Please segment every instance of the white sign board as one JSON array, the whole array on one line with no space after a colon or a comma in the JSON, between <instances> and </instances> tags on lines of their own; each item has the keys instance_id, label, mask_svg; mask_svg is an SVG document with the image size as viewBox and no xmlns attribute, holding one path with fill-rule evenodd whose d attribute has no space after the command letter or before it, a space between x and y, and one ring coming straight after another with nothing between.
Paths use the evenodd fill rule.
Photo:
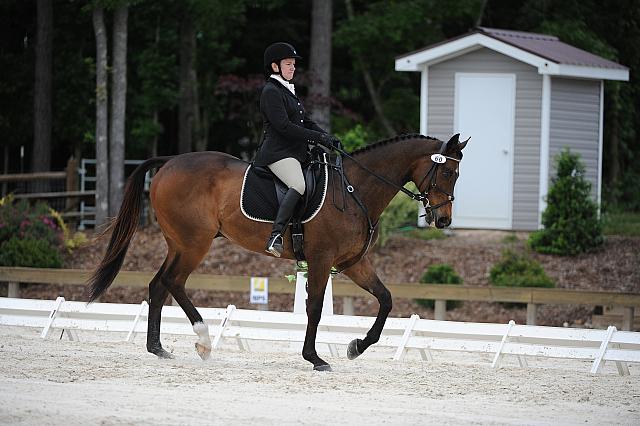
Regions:
<instances>
[{"instance_id":1,"label":"white sign board","mask_svg":"<svg viewBox=\"0 0 640 426\"><path fill-rule=\"evenodd\" d=\"M307 280L305 272L297 272L296 277L296 287L294 303L294 313L306 314L306 302L308 297L306 288ZM333 315L332 279L330 275L329 277L325 291L322 311L322 315Z\"/></svg>"},{"instance_id":2,"label":"white sign board","mask_svg":"<svg viewBox=\"0 0 640 426\"><path fill-rule=\"evenodd\" d=\"M255 304L268 304L268 278L262 277L252 277L250 287L250 303Z\"/></svg>"}]
</instances>

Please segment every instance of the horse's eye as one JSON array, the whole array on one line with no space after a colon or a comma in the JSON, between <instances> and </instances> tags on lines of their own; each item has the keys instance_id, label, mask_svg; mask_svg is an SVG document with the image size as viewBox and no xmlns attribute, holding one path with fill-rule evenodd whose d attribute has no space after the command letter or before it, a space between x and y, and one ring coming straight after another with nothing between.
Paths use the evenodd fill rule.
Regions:
<instances>
[{"instance_id":1,"label":"horse's eye","mask_svg":"<svg viewBox=\"0 0 640 426\"><path fill-rule=\"evenodd\" d=\"M451 177L452 174L450 170L449 169L445 169L447 170L443 171L443 177L447 179Z\"/></svg>"}]
</instances>

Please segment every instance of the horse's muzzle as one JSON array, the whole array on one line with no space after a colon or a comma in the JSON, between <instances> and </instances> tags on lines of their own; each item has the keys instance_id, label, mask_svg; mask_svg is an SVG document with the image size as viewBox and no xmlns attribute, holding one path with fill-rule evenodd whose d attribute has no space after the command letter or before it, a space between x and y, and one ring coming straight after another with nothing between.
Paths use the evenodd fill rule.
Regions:
<instances>
[{"instance_id":1,"label":"horse's muzzle","mask_svg":"<svg viewBox=\"0 0 640 426\"><path fill-rule=\"evenodd\" d=\"M449 217L439 217L436 221L436 227L439 228L444 228L450 225L451 223L451 218Z\"/></svg>"}]
</instances>

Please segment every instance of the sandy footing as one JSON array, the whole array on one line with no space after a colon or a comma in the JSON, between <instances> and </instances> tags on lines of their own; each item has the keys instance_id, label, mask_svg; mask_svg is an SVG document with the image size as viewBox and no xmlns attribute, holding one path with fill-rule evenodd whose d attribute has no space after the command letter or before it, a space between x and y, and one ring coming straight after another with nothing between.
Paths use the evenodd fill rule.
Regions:
<instances>
[{"instance_id":1,"label":"sandy footing","mask_svg":"<svg viewBox=\"0 0 640 426\"><path fill-rule=\"evenodd\" d=\"M528 369L520 369L515 359L506 359L501 369L491 369L490 357L467 354L435 353L433 363L424 362L410 354L404 362L391 362L392 352L380 349L368 352L354 361L347 360L342 347L339 358L323 357L333 365L332 373L313 372L310 366L290 345L252 344L253 352L240 352L232 342L226 343L205 362L198 359L193 346L197 337L163 336L163 345L177 357L173 360L159 360L145 351L144 336L138 336L133 343L122 342L118 334L79 332L80 341L59 340L59 330L46 340L39 339L39 329L0 326L0 424L65 424L151 424L155 425L204 424L224 425L429 424L457 425L462 424L640 424L640 365L630 365L631 376L619 377L614 365L606 365L602 375L589 375L590 364L585 362L530 359Z\"/></svg>"}]
</instances>

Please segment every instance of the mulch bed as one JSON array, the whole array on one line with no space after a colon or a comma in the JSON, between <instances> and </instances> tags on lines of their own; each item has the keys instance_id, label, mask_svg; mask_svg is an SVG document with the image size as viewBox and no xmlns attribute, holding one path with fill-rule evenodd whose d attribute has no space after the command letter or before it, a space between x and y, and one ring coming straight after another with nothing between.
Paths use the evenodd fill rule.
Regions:
<instances>
[{"instance_id":1,"label":"mulch bed","mask_svg":"<svg viewBox=\"0 0 640 426\"><path fill-rule=\"evenodd\" d=\"M384 247L375 247L372 252L373 261L383 282L417 282L428 266L435 263L449 263L463 279L466 285L487 286L490 267L498 261L504 248L525 250L527 234L496 231L455 230L447 239L426 241L397 235L392 237ZM549 276L554 279L558 288L630 292L640 293L640 237L609 236L599 251L572 257L532 254L542 265ZM281 277L294 272L294 261L276 259L247 251L223 239L217 239L196 272L223 275L261 276ZM164 259L167 247L157 226L150 226L137 231L123 266L123 270L156 271ZM466 302L460 307L447 312L447 320L505 323L512 318L518 323L526 323L526 310L522 308L506 308L499 303ZM566 323L575 326L589 326L594 307L569 305L543 305L538 311L538 324L560 326ZM247 283L247 292L220 292L197 290L187 290L196 306L219 307L234 304L240 308L250 308ZM106 248L106 238L77 249L65 258L65 268L92 269L98 263ZM21 290L21 297L51 299L61 294L68 300L85 300L82 287L74 286L28 285ZM100 300L104 302L138 303L147 297L146 289L116 288L110 289ZM404 317L416 313L423 318L433 318L433 311L422 307L411 300L396 298L391 316ZM376 315L378 305L373 297L355 298L354 305L355 315ZM293 296L271 294L269 304L269 310L293 311ZM342 312L342 298L336 297L334 304L335 313ZM504 238L514 234L518 241L510 242L513 238ZM0 295L7 292L0 289Z\"/></svg>"}]
</instances>

